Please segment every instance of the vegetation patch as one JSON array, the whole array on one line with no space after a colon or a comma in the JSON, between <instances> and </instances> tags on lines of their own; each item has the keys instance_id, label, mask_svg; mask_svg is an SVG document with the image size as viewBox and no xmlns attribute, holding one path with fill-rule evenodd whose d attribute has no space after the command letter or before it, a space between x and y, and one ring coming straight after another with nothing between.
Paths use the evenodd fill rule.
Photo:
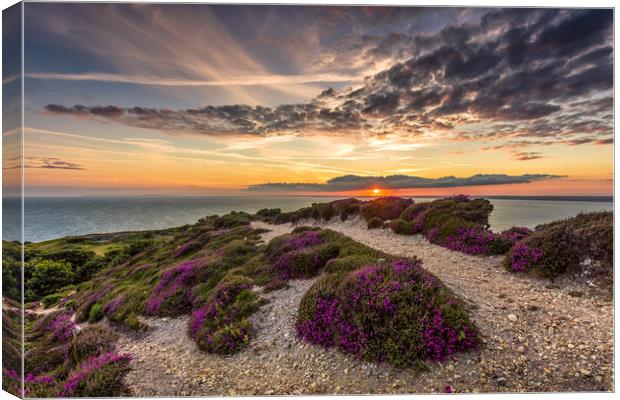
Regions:
<instances>
[{"instance_id":1,"label":"vegetation patch","mask_svg":"<svg viewBox=\"0 0 620 400\"><path fill-rule=\"evenodd\" d=\"M388 362L396 366L421 366L424 361L441 361L453 354L475 348L479 342L476 329L470 321L463 304L435 277L421 268L420 262L414 259L399 259L363 267L347 273L331 273L322 278L306 293L300 305L296 326L298 333L305 341L328 348L334 347L369 361Z\"/></svg>"},{"instance_id":2,"label":"vegetation patch","mask_svg":"<svg viewBox=\"0 0 620 400\"><path fill-rule=\"evenodd\" d=\"M567 274L588 279L596 279L605 287L611 289L613 281L613 212L593 212L580 214L575 217L538 226L534 231L516 243L512 249L508 252L504 260L504 265L509 271L528 273L552 279L561 275Z\"/></svg>"}]
</instances>

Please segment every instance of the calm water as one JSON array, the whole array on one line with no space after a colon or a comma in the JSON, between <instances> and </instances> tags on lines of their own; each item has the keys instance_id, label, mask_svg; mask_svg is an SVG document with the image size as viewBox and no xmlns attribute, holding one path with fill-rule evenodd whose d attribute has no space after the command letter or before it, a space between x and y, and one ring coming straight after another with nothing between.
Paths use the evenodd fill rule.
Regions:
<instances>
[{"instance_id":1,"label":"calm water","mask_svg":"<svg viewBox=\"0 0 620 400\"><path fill-rule=\"evenodd\" d=\"M337 199L328 197L145 197L104 198L81 197L65 198L26 198L25 229L25 240L36 242L72 235L137 230L146 230L167 228L196 222L199 218L209 215L226 213L233 210L253 213L262 208L280 208L285 211L292 211L316 202L325 202ZM490 199L495 208L490 218L491 229L499 231L515 226L525 226L533 228L538 224L576 215L580 212L599 210L613 210L613 202L538 200L526 200ZM14 240L19 239L19 215L11 212L18 203L18 199L4 199L3 239ZM418 202L433 200L428 198L413 198Z\"/></svg>"}]
</instances>

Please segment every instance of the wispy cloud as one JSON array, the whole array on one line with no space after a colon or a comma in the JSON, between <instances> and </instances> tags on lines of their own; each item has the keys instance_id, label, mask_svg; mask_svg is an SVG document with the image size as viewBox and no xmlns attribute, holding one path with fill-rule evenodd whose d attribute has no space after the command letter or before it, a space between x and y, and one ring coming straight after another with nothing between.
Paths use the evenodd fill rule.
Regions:
<instances>
[{"instance_id":1,"label":"wispy cloud","mask_svg":"<svg viewBox=\"0 0 620 400\"><path fill-rule=\"evenodd\" d=\"M283 85L296 85L308 83L316 83L320 82L335 83L346 82L350 83L359 82L361 79L357 76L332 73L323 73L296 75L278 75L274 74L260 75L246 75L235 77L227 77L223 76L213 80L203 80L171 78L150 76L95 73L68 74L62 73L28 73L24 75L29 78L71 81L91 81L161 86L192 87L264 86Z\"/></svg>"}]
</instances>

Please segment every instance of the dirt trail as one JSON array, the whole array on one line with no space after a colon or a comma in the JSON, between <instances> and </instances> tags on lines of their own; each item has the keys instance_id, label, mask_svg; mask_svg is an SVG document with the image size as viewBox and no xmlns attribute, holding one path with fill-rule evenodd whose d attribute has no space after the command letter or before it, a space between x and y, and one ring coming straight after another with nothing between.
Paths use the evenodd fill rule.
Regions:
<instances>
[{"instance_id":1,"label":"dirt trail","mask_svg":"<svg viewBox=\"0 0 620 400\"><path fill-rule=\"evenodd\" d=\"M376 365L359 361L334 350L327 351L298 341L293 327L299 301L314 280L293 281L290 288L263 295L270 301L252 317L256 333L249 347L240 353L226 357L201 353L187 334L188 317L169 319L150 318L143 320L154 329L145 334L123 333L119 343L120 350L134 353L133 371L127 377L128 383L137 396L264 394L379 393L415 393L442 392L448 383L458 392L613 390L613 304L589 294L586 287L550 287L549 282L509 273L498 266L502 258L469 256L429 244L423 237L396 235L386 230L367 230L361 222L354 221L332 222L327 226L367 245L392 254L419 257L426 268L467 301L475 323L480 329L484 342L481 351L461 355L450 361L431 365L430 371L417 375L412 370L397 370L387 365ZM292 229L291 224L272 226L254 222L255 227L272 229L262 237L267 240Z\"/></svg>"}]
</instances>

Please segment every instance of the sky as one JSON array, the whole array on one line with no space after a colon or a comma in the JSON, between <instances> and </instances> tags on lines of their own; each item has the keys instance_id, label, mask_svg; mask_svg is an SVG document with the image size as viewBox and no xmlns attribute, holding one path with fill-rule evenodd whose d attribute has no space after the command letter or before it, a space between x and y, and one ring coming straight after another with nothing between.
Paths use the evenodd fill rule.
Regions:
<instances>
[{"instance_id":1,"label":"sky","mask_svg":"<svg viewBox=\"0 0 620 400\"><path fill-rule=\"evenodd\" d=\"M373 192L421 195L461 193L497 195L611 195L613 183L613 19L612 10L268 6L25 3L25 182L28 195L156 194L179 195L369 194Z\"/></svg>"}]
</instances>

